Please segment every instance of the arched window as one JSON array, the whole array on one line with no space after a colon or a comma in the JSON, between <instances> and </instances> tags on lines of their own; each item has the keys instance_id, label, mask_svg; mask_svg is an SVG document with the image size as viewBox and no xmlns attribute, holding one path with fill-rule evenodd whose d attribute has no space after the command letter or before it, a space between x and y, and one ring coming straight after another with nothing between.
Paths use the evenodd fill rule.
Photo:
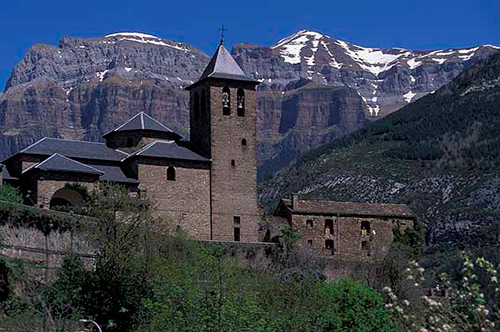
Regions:
<instances>
[{"instance_id":1,"label":"arched window","mask_svg":"<svg viewBox=\"0 0 500 332\"><path fill-rule=\"evenodd\" d=\"M176 177L175 168L171 166L170 165L167 169L167 180L171 181L175 181L176 179Z\"/></svg>"},{"instance_id":2,"label":"arched window","mask_svg":"<svg viewBox=\"0 0 500 332\"><path fill-rule=\"evenodd\" d=\"M235 159L231 160L231 166L233 166L234 168L235 164L235 160L233 160Z\"/></svg>"},{"instance_id":3,"label":"arched window","mask_svg":"<svg viewBox=\"0 0 500 332\"><path fill-rule=\"evenodd\" d=\"M205 89L202 89L201 92L200 104L201 108L201 114L205 114L206 110L206 100Z\"/></svg>"},{"instance_id":4,"label":"arched window","mask_svg":"<svg viewBox=\"0 0 500 332\"><path fill-rule=\"evenodd\" d=\"M247 142L246 139L242 139L241 144L243 146L247 146Z\"/></svg>"},{"instance_id":5,"label":"arched window","mask_svg":"<svg viewBox=\"0 0 500 332\"><path fill-rule=\"evenodd\" d=\"M199 116L199 96L198 92L195 92L194 97L194 114L195 118L198 118Z\"/></svg>"},{"instance_id":6,"label":"arched window","mask_svg":"<svg viewBox=\"0 0 500 332\"><path fill-rule=\"evenodd\" d=\"M224 86L222 90L222 101L223 115L230 115L230 91L229 87L225 86Z\"/></svg>"},{"instance_id":7,"label":"arched window","mask_svg":"<svg viewBox=\"0 0 500 332\"><path fill-rule=\"evenodd\" d=\"M245 99L244 90L241 88L240 87L237 91L237 115L242 117L245 116Z\"/></svg>"}]
</instances>

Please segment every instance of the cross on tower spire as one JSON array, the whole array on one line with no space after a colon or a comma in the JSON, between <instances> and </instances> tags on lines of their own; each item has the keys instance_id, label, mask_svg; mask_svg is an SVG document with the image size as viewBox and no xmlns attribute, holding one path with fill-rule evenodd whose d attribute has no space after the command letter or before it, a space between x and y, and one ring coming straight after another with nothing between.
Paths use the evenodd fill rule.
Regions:
<instances>
[{"instance_id":1,"label":"cross on tower spire","mask_svg":"<svg viewBox=\"0 0 500 332\"><path fill-rule=\"evenodd\" d=\"M224 42L224 32L229 30L227 28L226 30L223 24L222 27L218 30L220 30L220 44L223 44Z\"/></svg>"}]
</instances>

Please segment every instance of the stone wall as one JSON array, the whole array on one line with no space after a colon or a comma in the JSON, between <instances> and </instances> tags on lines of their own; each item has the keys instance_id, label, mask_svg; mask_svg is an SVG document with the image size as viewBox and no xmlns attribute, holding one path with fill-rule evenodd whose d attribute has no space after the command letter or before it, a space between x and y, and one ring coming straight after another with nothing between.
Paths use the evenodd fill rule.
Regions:
<instances>
[{"instance_id":1,"label":"stone wall","mask_svg":"<svg viewBox=\"0 0 500 332\"><path fill-rule=\"evenodd\" d=\"M133 166L137 171L141 190L146 192L147 197L153 200L154 207L158 215L163 217L174 227L179 226L196 239L201 240L211 240L210 211L210 174L209 163L177 160L163 160L151 158L140 158ZM167 180L167 169L170 165L175 168L175 181Z\"/></svg>"},{"instance_id":2,"label":"stone wall","mask_svg":"<svg viewBox=\"0 0 500 332\"><path fill-rule=\"evenodd\" d=\"M64 188L66 184L73 183L77 183L82 185L86 188L88 192L91 192L98 189L98 185L99 175L90 175L71 173L62 173L44 172L39 174L39 176L24 182L36 181L37 187L36 201L36 205L39 207L49 208L51 199L57 191Z\"/></svg>"},{"instance_id":3,"label":"stone wall","mask_svg":"<svg viewBox=\"0 0 500 332\"><path fill-rule=\"evenodd\" d=\"M241 242L253 242L257 241L258 224L261 219L259 211L257 193L256 118L256 95L255 86L251 84L241 86L233 82L212 82L210 87L211 145L212 171L211 177L212 183L212 210L213 236L214 240L228 241L235 240L235 228L239 228ZM237 116L237 88L243 88L245 93L245 116ZM222 98L222 91L226 83L230 90L230 115L223 115ZM237 222L235 218L239 218L239 226Z\"/></svg>"},{"instance_id":4,"label":"stone wall","mask_svg":"<svg viewBox=\"0 0 500 332\"><path fill-rule=\"evenodd\" d=\"M300 245L305 246L311 246L325 256L335 256L339 258L351 260L378 260L383 259L388 252L393 241L393 227L402 227L402 232L407 227L413 226L413 221L394 218L376 217L331 216L317 215L292 215L292 227L298 230L301 237ZM328 224L328 232L325 231ZM327 244L327 240L332 241Z\"/></svg>"}]
</instances>

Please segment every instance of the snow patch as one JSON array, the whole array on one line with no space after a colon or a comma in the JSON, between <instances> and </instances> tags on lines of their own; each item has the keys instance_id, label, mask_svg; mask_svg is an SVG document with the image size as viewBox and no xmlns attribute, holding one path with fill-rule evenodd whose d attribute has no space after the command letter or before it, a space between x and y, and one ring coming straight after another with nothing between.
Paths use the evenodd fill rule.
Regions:
<instances>
[{"instance_id":1,"label":"snow patch","mask_svg":"<svg viewBox=\"0 0 500 332\"><path fill-rule=\"evenodd\" d=\"M123 68L128 72L130 72L132 69L133 68L127 67Z\"/></svg>"},{"instance_id":2,"label":"snow patch","mask_svg":"<svg viewBox=\"0 0 500 332\"><path fill-rule=\"evenodd\" d=\"M107 35L103 38L118 38L118 41L124 41L124 40L142 43L145 44L152 44L160 46L164 46L186 52L190 50L185 47L180 43L176 43L176 45L171 44L166 42L161 38L151 35L141 33L127 32L117 33ZM101 43L113 43L115 42L103 41Z\"/></svg>"},{"instance_id":3,"label":"snow patch","mask_svg":"<svg viewBox=\"0 0 500 332\"><path fill-rule=\"evenodd\" d=\"M441 58L433 58L432 60L439 63L440 65L444 63L447 59Z\"/></svg>"},{"instance_id":4,"label":"snow patch","mask_svg":"<svg viewBox=\"0 0 500 332\"><path fill-rule=\"evenodd\" d=\"M361 68L372 73L376 76L378 76L378 74L391 68L394 63L397 59L406 53L395 54L391 54L385 53L380 49L370 48L366 48L349 44L343 41L337 40L337 44L339 44L354 61L356 61Z\"/></svg>"},{"instance_id":5,"label":"snow patch","mask_svg":"<svg viewBox=\"0 0 500 332\"><path fill-rule=\"evenodd\" d=\"M98 72L96 74L99 79L101 83L102 82L106 74L109 70L104 70L106 71Z\"/></svg>"},{"instance_id":6,"label":"snow patch","mask_svg":"<svg viewBox=\"0 0 500 332\"><path fill-rule=\"evenodd\" d=\"M408 104L409 103L410 103L412 99L416 96L416 93L414 93L411 91L409 91L409 92L403 95L403 96Z\"/></svg>"},{"instance_id":7,"label":"snow patch","mask_svg":"<svg viewBox=\"0 0 500 332\"><path fill-rule=\"evenodd\" d=\"M415 59L411 59L407 61L407 65L408 64L410 69L414 69L421 65L422 63L422 61L416 61Z\"/></svg>"}]
</instances>

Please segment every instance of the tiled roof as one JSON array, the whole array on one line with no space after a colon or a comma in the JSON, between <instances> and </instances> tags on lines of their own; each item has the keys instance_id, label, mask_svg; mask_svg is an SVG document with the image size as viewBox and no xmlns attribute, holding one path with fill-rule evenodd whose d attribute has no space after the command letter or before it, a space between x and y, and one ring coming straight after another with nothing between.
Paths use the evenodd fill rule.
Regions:
<instances>
[{"instance_id":1,"label":"tiled roof","mask_svg":"<svg viewBox=\"0 0 500 332\"><path fill-rule=\"evenodd\" d=\"M111 165L93 165L91 166L105 173L99 177L101 181L106 181L122 183L136 184L140 182L133 178L127 177L120 166L116 165L117 166Z\"/></svg>"},{"instance_id":2,"label":"tiled roof","mask_svg":"<svg viewBox=\"0 0 500 332\"><path fill-rule=\"evenodd\" d=\"M144 130L160 132L168 133L174 135L176 139L181 139L182 137L169 128L164 125L145 113L144 112L140 112L123 124L116 128L103 135L104 138L112 133L127 131L135 131Z\"/></svg>"},{"instance_id":3,"label":"tiled roof","mask_svg":"<svg viewBox=\"0 0 500 332\"><path fill-rule=\"evenodd\" d=\"M34 169L38 169L46 171L60 171L65 172L80 173L100 175L104 174L104 172L93 167L84 164L59 154L57 152L51 156L43 161L34 165L23 171L23 174L30 171Z\"/></svg>"},{"instance_id":4,"label":"tiled roof","mask_svg":"<svg viewBox=\"0 0 500 332\"><path fill-rule=\"evenodd\" d=\"M86 141L77 141L49 138L43 138L18 153L22 153L36 155L50 156L56 153L72 158L96 160L115 161L120 161L129 155L124 152L110 148L103 143L90 142ZM6 159L7 160L14 156L12 156Z\"/></svg>"},{"instance_id":5,"label":"tiled roof","mask_svg":"<svg viewBox=\"0 0 500 332\"><path fill-rule=\"evenodd\" d=\"M282 199L282 201L292 213L301 214L310 214L347 215L370 216L395 217L414 218L415 217L407 205L401 204L375 203L343 202L320 200L296 200L294 209L292 206L292 200L288 199Z\"/></svg>"},{"instance_id":6,"label":"tiled roof","mask_svg":"<svg viewBox=\"0 0 500 332\"><path fill-rule=\"evenodd\" d=\"M130 156L129 158L137 156L150 157L164 158L173 159L190 160L199 161L209 161L211 160L197 152L193 145L191 143L183 141L156 141L147 145L140 150Z\"/></svg>"},{"instance_id":7,"label":"tiled roof","mask_svg":"<svg viewBox=\"0 0 500 332\"><path fill-rule=\"evenodd\" d=\"M250 82L257 83L259 82L247 76L224 46L223 44L220 44L211 60L198 81L199 82L206 78L215 78L230 79ZM194 83L194 85L198 83Z\"/></svg>"}]
</instances>

